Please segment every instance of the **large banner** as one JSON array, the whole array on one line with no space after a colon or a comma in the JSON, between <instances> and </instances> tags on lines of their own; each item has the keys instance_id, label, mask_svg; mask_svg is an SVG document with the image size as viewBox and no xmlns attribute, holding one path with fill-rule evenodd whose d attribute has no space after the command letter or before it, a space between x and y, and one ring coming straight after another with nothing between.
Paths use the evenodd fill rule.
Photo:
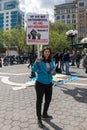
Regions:
<instances>
[{"instance_id":1,"label":"large banner","mask_svg":"<svg viewBox=\"0 0 87 130\"><path fill-rule=\"evenodd\" d=\"M49 16L46 14L27 14L27 43L28 45L39 44L46 44L44 45L48 44L49 40Z\"/></svg>"}]
</instances>

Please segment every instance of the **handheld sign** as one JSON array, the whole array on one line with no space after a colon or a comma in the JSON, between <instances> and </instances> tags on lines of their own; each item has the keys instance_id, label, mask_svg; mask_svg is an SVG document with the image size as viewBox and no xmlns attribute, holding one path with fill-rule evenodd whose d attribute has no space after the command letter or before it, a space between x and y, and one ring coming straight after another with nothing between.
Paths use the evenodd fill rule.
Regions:
<instances>
[{"instance_id":1,"label":"handheld sign","mask_svg":"<svg viewBox=\"0 0 87 130\"><path fill-rule=\"evenodd\" d=\"M39 45L42 44L43 45L47 45L49 41L49 18L48 14L34 14L28 13L27 16L27 44L30 45L35 45L33 44L37 45L38 53L38 57L39 55Z\"/></svg>"}]
</instances>

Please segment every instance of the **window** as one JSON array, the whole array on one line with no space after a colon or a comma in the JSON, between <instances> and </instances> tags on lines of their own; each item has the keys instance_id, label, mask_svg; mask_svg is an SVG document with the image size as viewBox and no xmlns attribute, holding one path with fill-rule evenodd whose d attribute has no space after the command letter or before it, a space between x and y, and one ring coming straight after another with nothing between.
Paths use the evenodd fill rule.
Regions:
<instances>
[{"instance_id":1,"label":"window","mask_svg":"<svg viewBox=\"0 0 87 130\"><path fill-rule=\"evenodd\" d=\"M67 15L68 20L70 17L70 15Z\"/></svg>"},{"instance_id":2,"label":"window","mask_svg":"<svg viewBox=\"0 0 87 130\"><path fill-rule=\"evenodd\" d=\"M76 18L76 15L74 14L73 13L72 18Z\"/></svg>"},{"instance_id":3,"label":"window","mask_svg":"<svg viewBox=\"0 0 87 130\"><path fill-rule=\"evenodd\" d=\"M8 22L8 20L5 21Z\"/></svg>"},{"instance_id":4,"label":"window","mask_svg":"<svg viewBox=\"0 0 87 130\"><path fill-rule=\"evenodd\" d=\"M6 26L9 26L7 23Z\"/></svg>"},{"instance_id":5,"label":"window","mask_svg":"<svg viewBox=\"0 0 87 130\"><path fill-rule=\"evenodd\" d=\"M7 31L9 28L6 28Z\"/></svg>"},{"instance_id":6,"label":"window","mask_svg":"<svg viewBox=\"0 0 87 130\"><path fill-rule=\"evenodd\" d=\"M58 19L60 19L60 16L55 17Z\"/></svg>"},{"instance_id":7,"label":"window","mask_svg":"<svg viewBox=\"0 0 87 130\"><path fill-rule=\"evenodd\" d=\"M64 15L65 11L66 10L61 10L61 14L62 12Z\"/></svg>"},{"instance_id":8,"label":"window","mask_svg":"<svg viewBox=\"0 0 87 130\"><path fill-rule=\"evenodd\" d=\"M5 21L1 19L0 22L0 24L3 24L4 22Z\"/></svg>"},{"instance_id":9,"label":"window","mask_svg":"<svg viewBox=\"0 0 87 130\"><path fill-rule=\"evenodd\" d=\"M65 16L63 14L62 19L65 19Z\"/></svg>"},{"instance_id":10,"label":"window","mask_svg":"<svg viewBox=\"0 0 87 130\"><path fill-rule=\"evenodd\" d=\"M6 14L9 14L9 12L6 12Z\"/></svg>"},{"instance_id":11,"label":"window","mask_svg":"<svg viewBox=\"0 0 87 130\"><path fill-rule=\"evenodd\" d=\"M15 6L17 6L16 1L12 1L8 2L5 2L4 7L5 11L6 10L12 9L17 7Z\"/></svg>"},{"instance_id":12,"label":"window","mask_svg":"<svg viewBox=\"0 0 87 130\"><path fill-rule=\"evenodd\" d=\"M17 14L17 11L12 11L11 14Z\"/></svg>"},{"instance_id":13,"label":"window","mask_svg":"<svg viewBox=\"0 0 87 130\"><path fill-rule=\"evenodd\" d=\"M67 20L67 24L71 24L71 20Z\"/></svg>"},{"instance_id":14,"label":"window","mask_svg":"<svg viewBox=\"0 0 87 130\"><path fill-rule=\"evenodd\" d=\"M59 14L60 14L60 10L55 11Z\"/></svg>"},{"instance_id":15,"label":"window","mask_svg":"<svg viewBox=\"0 0 87 130\"><path fill-rule=\"evenodd\" d=\"M17 14L13 14L12 13L11 18L17 18Z\"/></svg>"},{"instance_id":16,"label":"window","mask_svg":"<svg viewBox=\"0 0 87 130\"><path fill-rule=\"evenodd\" d=\"M11 27L16 27L16 23L11 23Z\"/></svg>"},{"instance_id":17,"label":"window","mask_svg":"<svg viewBox=\"0 0 87 130\"><path fill-rule=\"evenodd\" d=\"M11 19L12 24L13 23L16 23L17 21L17 19Z\"/></svg>"},{"instance_id":18,"label":"window","mask_svg":"<svg viewBox=\"0 0 87 130\"><path fill-rule=\"evenodd\" d=\"M85 27L80 27L80 32L85 32Z\"/></svg>"},{"instance_id":19,"label":"window","mask_svg":"<svg viewBox=\"0 0 87 130\"><path fill-rule=\"evenodd\" d=\"M1 3L0 5L0 12L1 10Z\"/></svg>"},{"instance_id":20,"label":"window","mask_svg":"<svg viewBox=\"0 0 87 130\"><path fill-rule=\"evenodd\" d=\"M0 28L3 28L5 26L2 24L0 24Z\"/></svg>"},{"instance_id":21,"label":"window","mask_svg":"<svg viewBox=\"0 0 87 130\"><path fill-rule=\"evenodd\" d=\"M80 14L79 16L80 18L84 18L84 14Z\"/></svg>"},{"instance_id":22,"label":"window","mask_svg":"<svg viewBox=\"0 0 87 130\"><path fill-rule=\"evenodd\" d=\"M84 6L84 2L79 2L79 7Z\"/></svg>"},{"instance_id":23,"label":"window","mask_svg":"<svg viewBox=\"0 0 87 130\"><path fill-rule=\"evenodd\" d=\"M3 19L4 18L4 14L2 12L0 15L0 19Z\"/></svg>"},{"instance_id":24,"label":"window","mask_svg":"<svg viewBox=\"0 0 87 130\"><path fill-rule=\"evenodd\" d=\"M83 8L79 9L79 12L85 12L85 10L86 9Z\"/></svg>"},{"instance_id":25,"label":"window","mask_svg":"<svg viewBox=\"0 0 87 130\"><path fill-rule=\"evenodd\" d=\"M6 18L9 18L9 16L6 16Z\"/></svg>"}]
</instances>

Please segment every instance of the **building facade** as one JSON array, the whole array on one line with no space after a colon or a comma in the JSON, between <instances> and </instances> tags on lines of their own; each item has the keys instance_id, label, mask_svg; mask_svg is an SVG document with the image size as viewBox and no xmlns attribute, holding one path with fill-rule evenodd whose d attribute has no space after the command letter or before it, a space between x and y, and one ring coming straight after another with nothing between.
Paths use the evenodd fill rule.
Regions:
<instances>
[{"instance_id":1,"label":"building facade","mask_svg":"<svg viewBox=\"0 0 87 130\"><path fill-rule=\"evenodd\" d=\"M69 24L73 26L74 30L78 30L78 40L80 41L82 38L87 37L87 0L72 0L72 3L71 0L66 0L66 3L59 5L55 5L54 8L54 12L55 20L61 22L66 23L64 24Z\"/></svg>"},{"instance_id":2,"label":"building facade","mask_svg":"<svg viewBox=\"0 0 87 130\"><path fill-rule=\"evenodd\" d=\"M87 37L87 0L77 0L77 7L78 11L77 9L78 15L78 30L79 34L78 32L78 37L80 37L80 39Z\"/></svg>"},{"instance_id":3,"label":"building facade","mask_svg":"<svg viewBox=\"0 0 87 130\"><path fill-rule=\"evenodd\" d=\"M21 25L24 29L24 14L21 10L20 12L19 5L19 0L0 0L0 29L9 30L11 28L16 28L19 26L17 25Z\"/></svg>"}]
</instances>

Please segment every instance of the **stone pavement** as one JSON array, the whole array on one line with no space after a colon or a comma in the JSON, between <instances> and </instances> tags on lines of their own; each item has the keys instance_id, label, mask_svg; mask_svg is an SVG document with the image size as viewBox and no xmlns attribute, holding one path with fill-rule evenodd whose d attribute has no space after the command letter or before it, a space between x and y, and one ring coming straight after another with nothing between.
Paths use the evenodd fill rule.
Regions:
<instances>
[{"instance_id":1,"label":"stone pavement","mask_svg":"<svg viewBox=\"0 0 87 130\"><path fill-rule=\"evenodd\" d=\"M70 83L69 83L62 85L53 87L53 95L49 110L49 114L53 116L53 119L49 121L50 120L43 121L44 126L43 130L87 130L87 74L83 71L86 71L82 68L78 69L75 67L71 67L70 71L71 71L72 74L77 75L80 77ZM0 80L0 130L40 130L37 125L37 121L36 117L35 108L36 97L34 87L29 87L15 91L11 88L14 86L6 84L5 84ZM9 80L18 83L25 83L29 75L28 73L29 71L27 67L27 65L16 65L12 66L9 66L1 68L0 69L0 76L9 76ZM15 73L14 75L12 74Z\"/></svg>"}]
</instances>

